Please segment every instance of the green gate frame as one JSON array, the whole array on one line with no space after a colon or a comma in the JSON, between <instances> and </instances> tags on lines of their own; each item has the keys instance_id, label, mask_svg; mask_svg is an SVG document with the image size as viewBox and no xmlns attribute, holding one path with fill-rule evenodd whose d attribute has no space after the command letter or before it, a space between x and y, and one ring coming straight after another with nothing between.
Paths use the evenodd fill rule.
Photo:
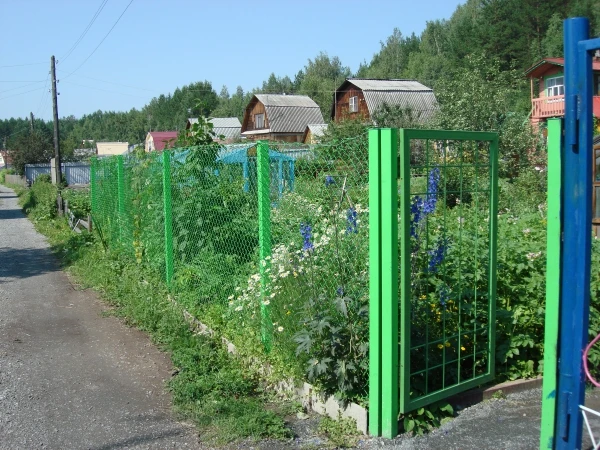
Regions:
<instances>
[{"instance_id":1,"label":"green gate frame","mask_svg":"<svg viewBox=\"0 0 600 450\"><path fill-rule=\"evenodd\" d=\"M408 412L492 380L495 375L495 330L498 170L498 133L483 132L401 129L371 129L369 133L370 282L370 333L369 430L372 435L394 438L398 431L398 414ZM410 327L411 323L410 280L411 276L410 253L411 190L410 183L410 143L416 139L446 141L468 141L489 142L489 192L490 204L489 225L488 316L487 367L484 374L443 388L420 397L411 399L410 370ZM398 340L398 298L399 286L402 294L400 300L401 330L400 346ZM400 242L400 286L398 282L398 246ZM398 190L400 194L400 234L398 224ZM400 144L398 155L398 136Z\"/></svg>"}]
</instances>

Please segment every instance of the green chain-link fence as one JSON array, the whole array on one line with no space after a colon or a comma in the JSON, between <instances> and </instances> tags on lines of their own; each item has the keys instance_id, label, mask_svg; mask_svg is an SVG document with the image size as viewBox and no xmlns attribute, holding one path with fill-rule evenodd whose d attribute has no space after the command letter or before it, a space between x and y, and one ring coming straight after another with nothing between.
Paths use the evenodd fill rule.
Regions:
<instances>
[{"instance_id":1,"label":"green chain-link fence","mask_svg":"<svg viewBox=\"0 0 600 450\"><path fill-rule=\"evenodd\" d=\"M118 156L94 160L92 166L92 212L94 222L108 248L121 251L136 261L142 270L149 269L159 274L169 286L173 297L198 318L234 342L242 352L262 354L287 375L307 376L331 393L338 392L350 399L366 398L368 371L368 161L366 135L360 138L314 146L298 144L246 144L175 149L159 153L140 153L124 157Z\"/></svg>"}]
</instances>

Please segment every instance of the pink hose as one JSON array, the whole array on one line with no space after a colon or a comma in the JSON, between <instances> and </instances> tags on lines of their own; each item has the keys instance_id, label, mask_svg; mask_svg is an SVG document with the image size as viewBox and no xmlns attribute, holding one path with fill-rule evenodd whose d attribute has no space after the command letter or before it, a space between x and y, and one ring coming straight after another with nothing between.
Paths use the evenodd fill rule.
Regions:
<instances>
[{"instance_id":1,"label":"pink hose","mask_svg":"<svg viewBox=\"0 0 600 450\"><path fill-rule=\"evenodd\" d=\"M594 338L587 346L584 351L583 356L583 364L586 375L591 382L597 387L600 387L600 383L593 378L589 371L588 366L588 353L591 348L594 344L600 340L600 334Z\"/></svg>"}]
</instances>

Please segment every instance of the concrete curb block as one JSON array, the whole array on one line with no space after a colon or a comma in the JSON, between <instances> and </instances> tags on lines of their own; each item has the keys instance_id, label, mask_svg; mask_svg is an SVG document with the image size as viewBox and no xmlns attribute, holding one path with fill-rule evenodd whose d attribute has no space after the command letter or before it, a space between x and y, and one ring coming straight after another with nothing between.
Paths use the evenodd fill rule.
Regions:
<instances>
[{"instance_id":1,"label":"concrete curb block","mask_svg":"<svg viewBox=\"0 0 600 450\"><path fill-rule=\"evenodd\" d=\"M492 386L469 390L451 397L448 400L449 403L462 409L492 398L497 393L508 394L520 392L541 387L543 378L541 376L533 379L522 379L505 382Z\"/></svg>"},{"instance_id":2,"label":"concrete curb block","mask_svg":"<svg viewBox=\"0 0 600 450\"><path fill-rule=\"evenodd\" d=\"M366 408L354 403L350 403L344 408L340 406L333 396L326 398L318 392L314 386L305 382L301 385L293 379L286 380L278 383L272 386L279 394L291 395L295 398L300 400L306 409L331 418L337 420L340 416L343 418L350 418L356 420L357 430L366 435L368 431L368 413ZM190 326L191 330L196 334L209 336L215 338L216 333L184 309L184 317ZM251 363L256 363L259 367L259 372L264 375L269 375L273 372L271 367L255 359ZM224 337L221 337L221 341L226 348L228 352L234 355L238 354L235 345ZM175 300L169 297L170 302L176 303Z\"/></svg>"}]
</instances>

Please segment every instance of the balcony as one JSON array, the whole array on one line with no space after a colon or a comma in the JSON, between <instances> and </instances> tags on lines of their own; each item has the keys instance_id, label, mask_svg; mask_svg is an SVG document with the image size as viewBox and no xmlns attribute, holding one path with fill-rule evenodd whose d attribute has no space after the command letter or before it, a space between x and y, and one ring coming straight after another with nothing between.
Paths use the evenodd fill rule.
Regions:
<instances>
[{"instance_id":1,"label":"balcony","mask_svg":"<svg viewBox=\"0 0 600 450\"><path fill-rule=\"evenodd\" d=\"M556 96L536 98L532 99L532 119L541 119L555 117L563 117L565 112L565 108L564 95ZM600 96L593 96L593 115L596 117L600 117Z\"/></svg>"}]
</instances>

